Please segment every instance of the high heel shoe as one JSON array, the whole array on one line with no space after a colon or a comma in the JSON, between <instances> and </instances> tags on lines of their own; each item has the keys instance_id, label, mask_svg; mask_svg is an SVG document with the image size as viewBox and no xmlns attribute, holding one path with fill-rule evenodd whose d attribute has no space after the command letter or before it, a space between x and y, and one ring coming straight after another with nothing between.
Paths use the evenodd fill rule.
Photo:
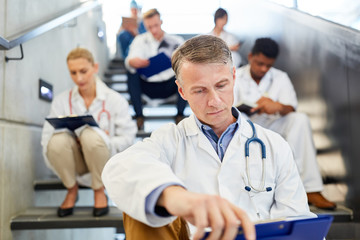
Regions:
<instances>
[{"instance_id":1,"label":"high heel shoe","mask_svg":"<svg viewBox=\"0 0 360 240\"><path fill-rule=\"evenodd\" d=\"M103 208L96 208L94 207L93 211L93 215L94 217L98 217L108 214L109 210L109 206L107 206Z\"/></svg>"},{"instance_id":2,"label":"high heel shoe","mask_svg":"<svg viewBox=\"0 0 360 240\"><path fill-rule=\"evenodd\" d=\"M107 206L102 208L98 208L94 207L93 210L93 215L94 217L98 217L108 214L109 210L109 207L107 202ZM108 203L108 198L105 194L107 201Z\"/></svg>"},{"instance_id":3,"label":"high heel shoe","mask_svg":"<svg viewBox=\"0 0 360 240\"><path fill-rule=\"evenodd\" d=\"M59 207L57 210L57 213L58 217L63 217L68 216L73 214L74 207L68 208L63 208ZM74 204L75 206L75 204L78 200L79 196L77 194L76 200Z\"/></svg>"},{"instance_id":4,"label":"high heel shoe","mask_svg":"<svg viewBox=\"0 0 360 240\"><path fill-rule=\"evenodd\" d=\"M64 217L70 215L74 214L73 213L73 211L74 207L68 208L64 208L64 209L60 207L59 207L57 211L58 218L59 217Z\"/></svg>"}]
</instances>

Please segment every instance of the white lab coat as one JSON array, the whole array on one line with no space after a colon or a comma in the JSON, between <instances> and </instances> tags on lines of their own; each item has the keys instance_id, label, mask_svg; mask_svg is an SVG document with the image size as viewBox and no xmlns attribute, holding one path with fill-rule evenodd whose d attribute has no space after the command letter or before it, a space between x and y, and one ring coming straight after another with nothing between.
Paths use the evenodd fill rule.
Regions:
<instances>
[{"instance_id":1,"label":"white lab coat","mask_svg":"<svg viewBox=\"0 0 360 240\"><path fill-rule=\"evenodd\" d=\"M312 136L312 131L309 119L304 113L292 112L284 116L277 114L254 114L249 117L253 122L278 133L285 138L291 148L306 192L318 192L323 190L323 185L321 176L316 158L316 151ZM236 77L234 89L234 100L235 106L244 101L255 103L263 96L269 97L273 100L285 105L289 105L296 109L298 103L296 93L288 75L284 72L275 68L271 68L261 80L259 85L253 80L250 74L250 65L246 65L236 70Z\"/></svg>"},{"instance_id":2,"label":"white lab coat","mask_svg":"<svg viewBox=\"0 0 360 240\"><path fill-rule=\"evenodd\" d=\"M77 85L73 87L71 100L72 106L72 114L79 115L89 114L93 116L100 128L96 127L92 127L97 131L109 148L111 155L122 151L133 144L137 130L135 122L131 118L128 108L129 106L127 101L120 94L109 88L97 77L96 84L96 97L93 101L88 110L87 111L83 98L80 96ZM49 117L69 116L71 114L69 100L70 90L66 90L55 97L51 105ZM56 130L46 121L45 121L42 133L42 138L41 142L43 149L43 155L46 165L56 173L47 159L47 146L49 141L53 134L59 131L68 131L65 129ZM103 109L103 103L104 105L104 109L111 114L109 118L106 113L100 113ZM109 131L109 135L106 134L103 130ZM87 185L87 183L81 182Z\"/></svg>"},{"instance_id":3,"label":"white lab coat","mask_svg":"<svg viewBox=\"0 0 360 240\"><path fill-rule=\"evenodd\" d=\"M246 211L252 220L259 220L256 213L258 209L261 219L285 217L316 216L309 211L306 195L295 165L290 148L283 138L276 133L255 125L258 136L266 146L267 159L265 160L266 168L265 187L272 187L273 191L260 193L247 192L244 188L248 184L245 166L244 147L245 141L253 135L252 130L249 124L242 117L240 127L236 132L227 149L222 162L209 141L196 124L194 116L192 115L176 125L171 122L154 131L151 136L136 144L111 158L105 166L102 175L102 179L110 197L116 204L118 208L138 220L153 227L158 227L169 223L175 218L171 217L160 217L145 213L145 201L147 196L156 188L163 184L174 182L185 187L190 191L194 192L220 195ZM250 154L249 167L253 184L258 188L261 177L261 155L258 145L253 143L250 147Z\"/></svg>"},{"instance_id":4,"label":"white lab coat","mask_svg":"<svg viewBox=\"0 0 360 240\"><path fill-rule=\"evenodd\" d=\"M292 106L295 110L297 107L297 100L296 93L288 75L284 72L273 67L269 69L269 70L261 80L259 85L253 80L250 74L250 65L246 65L236 70L236 77L234 89L234 101L235 105L240 102L244 100L248 102L255 102L263 96L268 97L275 101L278 101L283 104Z\"/></svg>"}]
</instances>

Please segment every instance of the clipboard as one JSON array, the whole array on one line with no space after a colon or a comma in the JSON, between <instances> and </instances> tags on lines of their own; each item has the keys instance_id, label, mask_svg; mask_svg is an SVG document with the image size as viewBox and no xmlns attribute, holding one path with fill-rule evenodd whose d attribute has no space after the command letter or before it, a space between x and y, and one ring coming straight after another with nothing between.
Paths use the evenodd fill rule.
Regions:
<instances>
[{"instance_id":1,"label":"clipboard","mask_svg":"<svg viewBox=\"0 0 360 240\"><path fill-rule=\"evenodd\" d=\"M122 17L122 27L126 30L131 31L129 30L137 29L138 25L137 23L137 19L129 17Z\"/></svg>"},{"instance_id":2,"label":"clipboard","mask_svg":"<svg viewBox=\"0 0 360 240\"><path fill-rule=\"evenodd\" d=\"M94 119L92 115L84 115L82 116L74 116L66 117L60 118L62 117L52 118L46 118L46 119L55 129L59 129L66 128L72 131L86 124L90 126L93 126L98 127L98 125Z\"/></svg>"},{"instance_id":3,"label":"clipboard","mask_svg":"<svg viewBox=\"0 0 360 240\"><path fill-rule=\"evenodd\" d=\"M138 68L137 71L140 75L146 77L144 78L148 78L152 76L170 68L171 68L171 62L170 58L164 53L162 52L157 55L153 57L149 58L150 63L148 67L142 68Z\"/></svg>"},{"instance_id":4,"label":"clipboard","mask_svg":"<svg viewBox=\"0 0 360 240\"><path fill-rule=\"evenodd\" d=\"M256 233L256 239L261 240L301 240L305 239L318 240L323 240L326 236L329 230L331 224L333 220L333 216L329 215L319 215L318 218L311 218L295 220L287 220L279 221L264 223L259 223L255 225ZM244 240L243 230L239 226L239 231L237 236L234 240ZM202 240L206 240L206 239L210 232L207 232Z\"/></svg>"}]
</instances>

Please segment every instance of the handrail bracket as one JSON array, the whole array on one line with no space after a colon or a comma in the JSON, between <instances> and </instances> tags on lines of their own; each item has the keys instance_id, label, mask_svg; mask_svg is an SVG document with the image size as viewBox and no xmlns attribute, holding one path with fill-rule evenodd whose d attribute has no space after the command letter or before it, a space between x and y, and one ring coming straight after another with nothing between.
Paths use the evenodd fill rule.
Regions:
<instances>
[{"instance_id":1,"label":"handrail bracket","mask_svg":"<svg viewBox=\"0 0 360 240\"><path fill-rule=\"evenodd\" d=\"M17 58L12 58L5 56L5 61L7 62L12 60L16 61L14 60L18 61L22 60L24 57L23 49L22 44L19 45L20 47L21 56Z\"/></svg>"}]
</instances>

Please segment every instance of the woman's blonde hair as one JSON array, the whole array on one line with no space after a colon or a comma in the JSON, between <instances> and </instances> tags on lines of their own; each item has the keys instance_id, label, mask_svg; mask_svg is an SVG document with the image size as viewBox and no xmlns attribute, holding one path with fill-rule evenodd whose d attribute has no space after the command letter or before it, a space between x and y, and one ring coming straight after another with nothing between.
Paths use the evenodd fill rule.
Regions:
<instances>
[{"instance_id":1,"label":"woman's blonde hair","mask_svg":"<svg viewBox=\"0 0 360 240\"><path fill-rule=\"evenodd\" d=\"M76 59L81 58L87 59L91 64L93 64L95 63L94 60L92 53L88 50L87 49L78 47L79 48L76 48L71 51L70 52L67 57L67 61Z\"/></svg>"}]
</instances>

